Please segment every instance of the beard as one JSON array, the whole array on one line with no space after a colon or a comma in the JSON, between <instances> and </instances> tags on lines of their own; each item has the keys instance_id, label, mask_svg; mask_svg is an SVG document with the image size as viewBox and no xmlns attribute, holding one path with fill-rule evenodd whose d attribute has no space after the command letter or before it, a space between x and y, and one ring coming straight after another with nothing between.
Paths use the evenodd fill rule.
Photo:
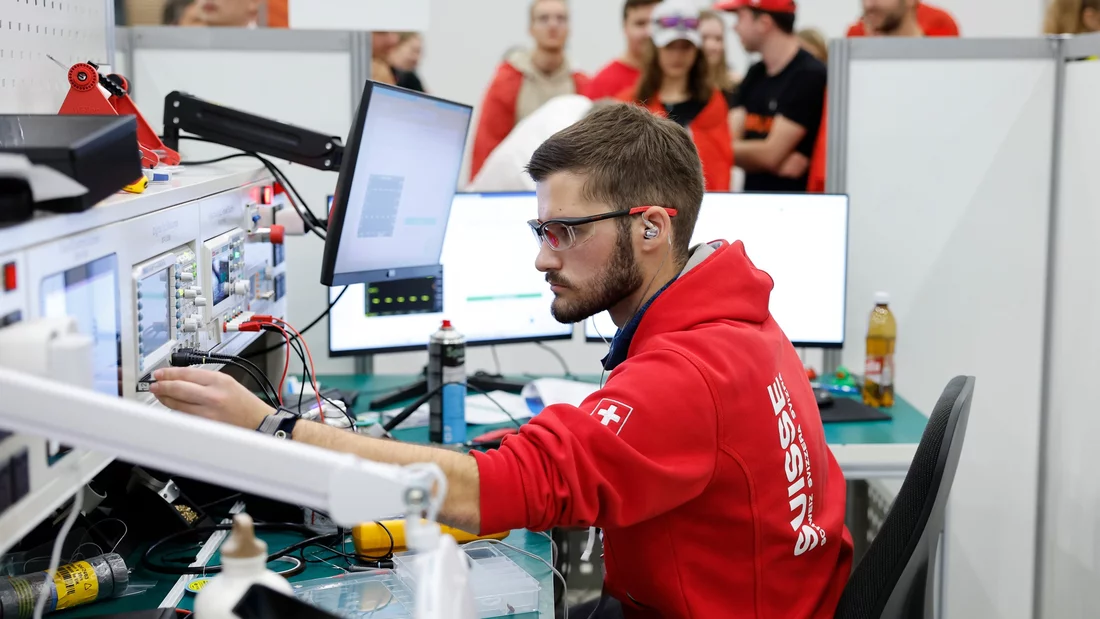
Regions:
<instances>
[{"instance_id":1,"label":"beard","mask_svg":"<svg viewBox=\"0 0 1100 619\"><path fill-rule=\"evenodd\" d=\"M643 276L634 258L628 235L620 231L614 252L608 264L592 285L586 290L578 289L553 272L547 274L546 278L549 283L565 286L576 296L569 300L560 296L556 297L551 305L551 313L558 322L565 324L577 323L608 309L618 303L638 289L642 284Z\"/></svg>"},{"instance_id":2,"label":"beard","mask_svg":"<svg viewBox=\"0 0 1100 619\"><path fill-rule=\"evenodd\" d=\"M876 34L891 34L899 30L906 16L907 9L902 3L896 10L890 11L885 11L879 14L881 23L874 29Z\"/></svg>"}]
</instances>

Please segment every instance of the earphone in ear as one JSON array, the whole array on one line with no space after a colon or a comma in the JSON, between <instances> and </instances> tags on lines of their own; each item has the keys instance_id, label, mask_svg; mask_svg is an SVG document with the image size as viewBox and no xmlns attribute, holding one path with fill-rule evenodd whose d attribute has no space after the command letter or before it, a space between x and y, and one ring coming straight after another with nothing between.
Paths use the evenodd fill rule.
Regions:
<instances>
[{"instance_id":1,"label":"earphone in ear","mask_svg":"<svg viewBox=\"0 0 1100 619\"><path fill-rule=\"evenodd\" d=\"M653 239L657 237L659 233L659 228L654 225L647 219L643 219L644 224L646 227L643 236L646 239Z\"/></svg>"}]
</instances>

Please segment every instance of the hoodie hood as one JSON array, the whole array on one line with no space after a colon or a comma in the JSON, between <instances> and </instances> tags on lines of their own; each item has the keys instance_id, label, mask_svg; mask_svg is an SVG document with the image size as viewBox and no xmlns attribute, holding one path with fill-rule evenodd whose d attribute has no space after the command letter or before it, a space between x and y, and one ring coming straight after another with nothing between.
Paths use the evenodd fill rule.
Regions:
<instances>
[{"instance_id":1,"label":"hoodie hood","mask_svg":"<svg viewBox=\"0 0 1100 619\"><path fill-rule=\"evenodd\" d=\"M632 347L659 334L693 330L708 323L733 321L753 325L761 325L769 319L769 302L774 283L770 275L754 266L749 258L741 241L733 242L718 241L694 248L684 271L654 300L643 317L633 338Z\"/></svg>"},{"instance_id":2,"label":"hoodie hood","mask_svg":"<svg viewBox=\"0 0 1100 619\"><path fill-rule=\"evenodd\" d=\"M535 67L532 60L532 52L525 50L516 50L508 54L506 61L514 69L522 75L522 81L517 95L516 118L517 123L533 113L547 102L559 96L577 94L577 87L573 71L566 58L558 69L550 74L544 73Z\"/></svg>"}]
</instances>

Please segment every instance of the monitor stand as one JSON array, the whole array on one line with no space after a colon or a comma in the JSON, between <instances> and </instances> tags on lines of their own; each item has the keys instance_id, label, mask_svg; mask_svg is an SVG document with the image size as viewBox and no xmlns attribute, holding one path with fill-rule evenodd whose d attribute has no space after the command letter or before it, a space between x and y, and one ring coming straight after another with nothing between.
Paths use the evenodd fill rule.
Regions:
<instances>
[{"instance_id":1,"label":"monitor stand","mask_svg":"<svg viewBox=\"0 0 1100 619\"><path fill-rule=\"evenodd\" d=\"M370 410L383 410L417 398L427 393L427 378L422 378L414 382L404 385L374 399L370 403ZM527 381L515 381L507 379L500 375L490 374L483 371L479 371L467 377L467 384L476 391L490 392L495 391L503 391L515 394L520 394ZM424 368L421 373L422 377L426 377L427 368Z\"/></svg>"}]
</instances>

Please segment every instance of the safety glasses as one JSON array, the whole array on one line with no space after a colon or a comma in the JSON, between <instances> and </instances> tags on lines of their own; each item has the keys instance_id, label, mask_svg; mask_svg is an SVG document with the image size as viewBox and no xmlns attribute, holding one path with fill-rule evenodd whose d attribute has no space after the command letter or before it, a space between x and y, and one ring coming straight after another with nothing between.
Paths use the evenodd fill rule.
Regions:
<instances>
[{"instance_id":1,"label":"safety glasses","mask_svg":"<svg viewBox=\"0 0 1100 619\"><path fill-rule=\"evenodd\" d=\"M575 228L581 226L605 220L642 214L653 206L642 206L629 209L619 210L586 217L562 218L554 219L543 222L537 219L529 220L528 223L539 245L545 244L555 251L561 251L571 248L576 242L576 235ZM675 217L677 209L661 207L665 209L669 217Z\"/></svg>"},{"instance_id":2,"label":"safety glasses","mask_svg":"<svg viewBox=\"0 0 1100 619\"><path fill-rule=\"evenodd\" d=\"M655 20L656 25L662 28L671 29L676 28L690 30L697 30L700 22L699 18L693 17L674 16L670 16L660 17Z\"/></svg>"}]
</instances>

